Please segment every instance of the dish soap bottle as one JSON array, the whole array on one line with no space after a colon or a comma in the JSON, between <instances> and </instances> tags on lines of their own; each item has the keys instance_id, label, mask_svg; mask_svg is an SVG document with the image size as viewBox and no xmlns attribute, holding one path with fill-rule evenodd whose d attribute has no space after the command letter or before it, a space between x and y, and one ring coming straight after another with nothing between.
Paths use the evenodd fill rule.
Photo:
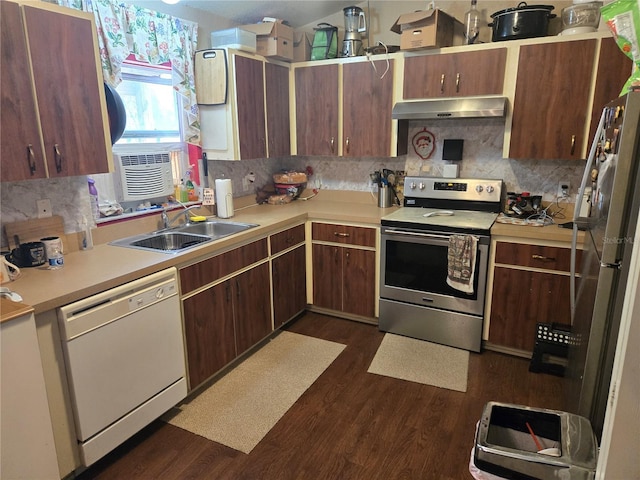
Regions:
<instances>
[{"instance_id":1,"label":"dish soap bottle","mask_svg":"<svg viewBox=\"0 0 640 480\"><path fill-rule=\"evenodd\" d=\"M466 11L464 19L465 29L464 33L465 39L465 44L469 45L475 43L479 34L480 28L480 15L477 9L477 0L471 0L471 5L470 10Z\"/></svg>"},{"instance_id":2,"label":"dish soap bottle","mask_svg":"<svg viewBox=\"0 0 640 480\"><path fill-rule=\"evenodd\" d=\"M186 171L186 177L187 179L185 185L187 192L187 201L192 202L198 201L198 195L196 191L195 186L192 180L192 175L193 167L189 166Z\"/></svg>"},{"instance_id":3,"label":"dish soap bottle","mask_svg":"<svg viewBox=\"0 0 640 480\"><path fill-rule=\"evenodd\" d=\"M184 203L188 202L188 192L184 179L181 179L181 182L179 186L179 190L180 194L178 200L180 203Z\"/></svg>"}]
</instances>

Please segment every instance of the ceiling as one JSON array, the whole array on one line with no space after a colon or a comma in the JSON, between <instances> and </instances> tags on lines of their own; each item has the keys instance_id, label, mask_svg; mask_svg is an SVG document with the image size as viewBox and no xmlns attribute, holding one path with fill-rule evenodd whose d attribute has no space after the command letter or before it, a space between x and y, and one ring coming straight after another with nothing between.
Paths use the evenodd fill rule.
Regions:
<instances>
[{"instance_id":1,"label":"ceiling","mask_svg":"<svg viewBox=\"0 0 640 480\"><path fill-rule=\"evenodd\" d=\"M230 19L240 24L251 24L259 22L265 17L271 17L285 20L292 28L298 28L316 22L341 10L345 7L360 3L353 0L344 1L332 0L295 0L291 1L247 0L181 0L179 5L201 10Z\"/></svg>"}]
</instances>

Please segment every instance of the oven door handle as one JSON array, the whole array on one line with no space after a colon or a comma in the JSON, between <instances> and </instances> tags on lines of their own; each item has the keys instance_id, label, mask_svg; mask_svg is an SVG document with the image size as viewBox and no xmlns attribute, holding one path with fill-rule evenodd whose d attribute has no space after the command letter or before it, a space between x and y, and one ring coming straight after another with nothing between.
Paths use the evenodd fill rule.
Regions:
<instances>
[{"instance_id":1,"label":"oven door handle","mask_svg":"<svg viewBox=\"0 0 640 480\"><path fill-rule=\"evenodd\" d=\"M443 239L447 240L451 237L447 235L442 235L427 233L412 232L406 231L389 230L385 230L382 234L391 234L401 236L410 236L428 238L439 239Z\"/></svg>"},{"instance_id":2,"label":"oven door handle","mask_svg":"<svg viewBox=\"0 0 640 480\"><path fill-rule=\"evenodd\" d=\"M440 235L433 233L429 233L409 232L402 230L386 230L382 233L393 235L404 235L409 237L432 238L437 239L448 240L452 235ZM473 238L479 241L481 240L474 235Z\"/></svg>"}]
</instances>

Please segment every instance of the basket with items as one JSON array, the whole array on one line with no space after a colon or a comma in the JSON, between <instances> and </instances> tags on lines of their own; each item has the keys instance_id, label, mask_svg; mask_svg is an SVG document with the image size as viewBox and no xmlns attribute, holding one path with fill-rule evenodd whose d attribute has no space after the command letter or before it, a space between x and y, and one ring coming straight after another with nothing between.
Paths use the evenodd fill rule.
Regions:
<instances>
[{"instance_id":1,"label":"basket with items","mask_svg":"<svg viewBox=\"0 0 640 480\"><path fill-rule=\"evenodd\" d=\"M273 175L273 186L269 185L259 191L257 198L257 203L268 203L272 205L278 205L287 204L299 198L307 186L308 175L311 175L310 167L306 169L309 173L293 171L285 171L279 172ZM318 193L314 188L313 195L302 199L306 200L313 197Z\"/></svg>"}]
</instances>

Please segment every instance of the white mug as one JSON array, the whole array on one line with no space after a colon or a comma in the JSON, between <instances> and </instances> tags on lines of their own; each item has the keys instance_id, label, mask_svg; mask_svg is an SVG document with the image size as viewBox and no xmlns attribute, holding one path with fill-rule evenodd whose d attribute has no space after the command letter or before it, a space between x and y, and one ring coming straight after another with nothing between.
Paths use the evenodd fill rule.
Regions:
<instances>
[{"instance_id":1,"label":"white mug","mask_svg":"<svg viewBox=\"0 0 640 480\"><path fill-rule=\"evenodd\" d=\"M4 283L15 280L19 277L21 273L19 268L15 265L11 263L6 259L4 255L0 255L0 283Z\"/></svg>"},{"instance_id":2,"label":"white mug","mask_svg":"<svg viewBox=\"0 0 640 480\"><path fill-rule=\"evenodd\" d=\"M39 240L44 243L46 256L48 261L49 269L56 269L60 268L64 265L63 246L62 241L60 237L46 237Z\"/></svg>"}]
</instances>

